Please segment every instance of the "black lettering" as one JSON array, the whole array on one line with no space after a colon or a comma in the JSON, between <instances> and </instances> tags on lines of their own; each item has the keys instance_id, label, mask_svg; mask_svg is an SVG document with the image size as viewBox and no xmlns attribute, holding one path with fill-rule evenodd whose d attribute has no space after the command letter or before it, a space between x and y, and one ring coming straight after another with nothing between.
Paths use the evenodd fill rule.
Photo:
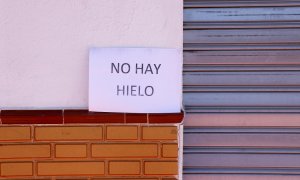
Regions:
<instances>
[{"instance_id":1,"label":"black lettering","mask_svg":"<svg viewBox=\"0 0 300 180\"><path fill-rule=\"evenodd\" d=\"M124 94L125 88L123 84L122 89L119 88L119 85L117 85L117 96L119 96L119 92L123 92L123 96Z\"/></svg>"},{"instance_id":2,"label":"black lettering","mask_svg":"<svg viewBox=\"0 0 300 180\"><path fill-rule=\"evenodd\" d=\"M119 62L116 68L116 65L113 63L111 63L111 73L113 73L114 68L116 72L119 73Z\"/></svg>"},{"instance_id":3,"label":"black lettering","mask_svg":"<svg viewBox=\"0 0 300 180\"><path fill-rule=\"evenodd\" d=\"M138 67L138 63L136 63L136 74L138 74L138 70L142 71L141 72L142 75L143 73L143 64L141 64L141 67Z\"/></svg>"},{"instance_id":4,"label":"black lettering","mask_svg":"<svg viewBox=\"0 0 300 180\"><path fill-rule=\"evenodd\" d=\"M126 74L130 72L130 65L127 63L122 64L121 69L123 73L124 73ZM125 65L127 65L125 66ZM126 70L126 69L128 69ZM126 68L127 67L127 68Z\"/></svg>"},{"instance_id":5,"label":"black lettering","mask_svg":"<svg viewBox=\"0 0 300 180\"><path fill-rule=\"evenodd\" d=\"M156 64L154 64L156 70L156 74L158 74L158 72L161 66L161 65L160 63L157 67Z\"/></svg>"},{"instance_id":6,"label":"black lettering","mask_svg":"<svg viewBox=\"0 0 300 180\"><path fill-rule=\"evenodd\" d=\"M144 73L145 74L147 74L148 70L152 75L153 73L153 72L150 64L148 64Z\"/></svg>"},{"instance_id":7,"label":"black lettering","mask_svg":"<svg viewBox=\"0 0 300 180\"><path fill-rule=\"evenodd\" d=\"M136 85L132 85L131 88L131 96L136 96L136 93L133 92L136 92L136 88L137 86Z\"/></svg>"},{"instance_id":8,"label":"black lettering","mask_svg":"<svg viewBox=\"0 0 300 180\"><path fill-rule=\"evenodd\" d=\"M141 93L141 88L142 87L138 86L138 94L139 96L143 96L145 95Z\"/></svg>"},{"instance_id":9,"label":"black lettering","mask_svg":"<svg viewBox=\"0 0 300 180\"><path fill-rule=\"evenodd\" d=\"M129 85L127 85L127 97L129 94Z\"/></svg>"},{"instance_id":10,"label":"black lettering","mask_svg":"<svg viewBox=\"0 0 300 180\"><path fill-rule=\"evenodd\" d=\"M154 93L154 88L151 86L146 86L145 89L145 95L148 96L152 96ZM149 88L150 94L148 91Z\"/></svg>"}]
</instances>

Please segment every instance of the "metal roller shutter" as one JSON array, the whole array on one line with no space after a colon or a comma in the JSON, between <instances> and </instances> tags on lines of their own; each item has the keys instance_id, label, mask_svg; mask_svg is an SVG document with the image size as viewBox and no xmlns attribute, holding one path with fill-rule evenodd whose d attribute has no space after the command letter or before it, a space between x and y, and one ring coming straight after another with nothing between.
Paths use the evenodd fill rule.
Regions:
<instances>
[{"instance_id":1,"label":"metal roller shutter","mask_svg":"<svg viewBox=\"0 0 300 180\"><path fill-rule=\"evenodd\" d=\"M184 0L184 102L187 113L184 132L184 180L207 179L211 180L264 179L300 179L300 1L293 0Z\"/></svg>"}]
</instances>

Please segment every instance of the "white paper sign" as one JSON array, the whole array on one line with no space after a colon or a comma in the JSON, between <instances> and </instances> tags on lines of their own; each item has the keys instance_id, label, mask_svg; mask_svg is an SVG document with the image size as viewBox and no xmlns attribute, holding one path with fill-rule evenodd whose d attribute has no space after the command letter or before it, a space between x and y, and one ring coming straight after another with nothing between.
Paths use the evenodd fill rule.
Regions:
<instances>
[{"instance_id":1,"label":"white paper sign","mask_svg":"<svg viewBox=\"0 0 300 180\"><path fill-rule=\"evenodd\" d=\"M91 48L89 55L89 110L100 112L117 112L140 113L167 113L180 112L182 99L182 54L181 50L174 49L152 48Z\"/></svg>"}]
</instances>

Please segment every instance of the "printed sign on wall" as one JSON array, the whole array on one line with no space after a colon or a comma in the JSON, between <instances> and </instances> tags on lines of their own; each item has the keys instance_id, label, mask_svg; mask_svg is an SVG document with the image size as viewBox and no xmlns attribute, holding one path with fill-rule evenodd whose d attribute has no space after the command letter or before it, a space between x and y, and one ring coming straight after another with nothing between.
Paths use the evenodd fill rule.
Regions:
<instances>
[{"instance_id":1,"label":"printed sign on wall","mask_svg":"<svg viewBox=\"0 0 300 180\"><path fill-rule=\"evenodd\" d=\"M175 49L153 48L91 48L89 56L89 110L99 112L117 112L140 113L167 113L180 112L182 101L182 54L181 50Z\"/></svg>"}]
</instances>

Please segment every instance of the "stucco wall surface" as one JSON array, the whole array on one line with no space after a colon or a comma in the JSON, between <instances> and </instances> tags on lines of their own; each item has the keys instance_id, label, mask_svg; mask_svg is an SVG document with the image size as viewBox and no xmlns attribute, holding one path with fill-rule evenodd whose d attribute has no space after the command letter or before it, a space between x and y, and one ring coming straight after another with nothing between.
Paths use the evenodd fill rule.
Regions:
<instances>
[{"instance_id":1,"label":"stucco wall surface","mask_svg":"<svg viewBox=\"0 0 300 180\"><path fill-rule=\"evenodd\" d=\"M0 0L0 109L49 108L86 108L88 104L88 47L153 47L182 48L182 0L177 0Z\"/></svg>"}]
</instances>

